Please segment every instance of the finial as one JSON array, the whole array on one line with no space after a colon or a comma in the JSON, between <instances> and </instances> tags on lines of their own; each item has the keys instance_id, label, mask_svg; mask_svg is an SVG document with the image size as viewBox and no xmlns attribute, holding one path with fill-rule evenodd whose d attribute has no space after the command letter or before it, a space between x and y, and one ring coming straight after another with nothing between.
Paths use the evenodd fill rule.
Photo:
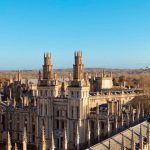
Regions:
<instances>
[{"instance_id":1,"label":"finial","mask_svg":"<svg viewBox=\"0 0 150 150\"><path fill-rule=\"evenodd\" d=\"M16 106L16 98L14 96L14 109Z\"/></svg>"},{"instance_id":2,"label":"finial","mask_svg":"<svg viewBox=\"0 0 150 150\"><path fill-rule=\"evenodd\" d=\"M7 137L7 150L11 150L12 146L11 144L11 140L9 131L8 130Z\"/></svg>"},{"instance_id":3,"label":"finial","mask_svg":"<svg viewBox=\"0 0 150 150\"><path fill-rule=\"evenodd\" d=\"M64 150L67 150L68 148L68 144L67 131L65 127L64 132L64 144L63 142L64 146Z\"/></svg>"},{"instance_id":4,"label":"finial","mask_svg":"<svg viewBox=\"0 0 150 150\"><path fill-rule=\"evenodd\" d=\"M42 128L42 150L46 150L46 144L45 133L45 129L43 125Z\"/></svg>"},{"instance_id":5,"label":"finial","mask_svg":"<svg viewBox=\"0 0 150 150\"><path fill-rule=\"evenodd\" d=\"M76 52L75 50L74 55L76 58Z\"/></svg>"},{"instance_id":6,"label":"finial","mask_svg":"<svg viewBox=\"0 0 150 150\"><path fill-rule=\"evenodd\" d=\"M15 148L13 149L18 150L17 144L15 142Z\"/></svg>"},{"instance_id":7,"label":"finial","mask_svg":"<svg viewBox=\"0 0 150 150\"><path fill-rule=\"evenodd\" d=\"M27 138L26 127L24 127L23 140L23 150L27 150Z\"/></svg>"},{"instance_id":8,"label":"finial","mask_svg":"<svg viewBox=\"0 0 150 150\"><path fill-rule=\"evenodd\" d=\"M52 130L51 136L52 140L51 138L51 150L55 150L55 143L53 131Z\"/></svg>"}]
</instances>

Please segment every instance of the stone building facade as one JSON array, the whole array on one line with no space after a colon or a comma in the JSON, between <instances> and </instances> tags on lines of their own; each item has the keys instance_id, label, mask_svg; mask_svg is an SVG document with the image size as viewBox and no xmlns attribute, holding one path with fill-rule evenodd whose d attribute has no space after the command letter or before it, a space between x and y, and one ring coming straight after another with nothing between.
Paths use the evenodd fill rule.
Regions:
<instances>
[{"instance_id":1,"label":"stone building facade","mask_svg":"<svg viewBox=\"0 0 150 150\"><path fill-rule=\"evenodd\" d=\"M96 82L88 77L88 74L84 72L84 67L82 53L79 51L74 54L75 61L73 67L73 78L67 84L67 88L65 85L65 81L61 83L57 75L53 70L52 59L51 54L44 54L44 59L43 72L39 71L39 76L36 95L22 94L20 95L19 100L14 97L10 97L6 100L2 101L0 106L2 111L0 115L1 119L1 123L0 130L1 130L0 143L8 145L8 131L9 133L12 144L15 148L15 142L22 149L28 145L28 149L32 148L40 150L72 150L77 149L77 150L86 148L108 137L112 134L129 127L132 124L140 122L149 112L145 111L143 104L134 105L132 101L139 99L144 96L143 91L138 89L113 88L112 81L112 74L107 75L103 72L101 77L97 78ZM35 87L33 91L36 91ZM26 135L24 139L24 135Z\"/></svg>"}]
</instances>

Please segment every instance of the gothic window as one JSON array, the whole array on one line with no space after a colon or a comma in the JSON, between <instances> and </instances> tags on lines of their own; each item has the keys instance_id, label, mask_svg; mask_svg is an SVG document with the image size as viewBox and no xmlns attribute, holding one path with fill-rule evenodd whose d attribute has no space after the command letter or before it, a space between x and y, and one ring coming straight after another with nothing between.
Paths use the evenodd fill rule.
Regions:
<instances>
[{"instance_id":1,"label":"gothic window","mask_svg":"<svg viewBox=\"0 0 150 150\"><path fill-rule=\"evenodd\" d=\"M79 92L77 90L77 98L79 98Z\"/></svg>"},{"instance_id":2,"label":"gothic window","mask_svg":"<svg viewBox=\"0 0 150 150\"><path fill-rule=\"evenodd\" d=\"M10 122L10 130L12 130L12 122Z\"/></svg>"},{"instance_id":3,"label":"gothic window","mask_svg":"<svg viewBox=\"0 0 150 150\"><path fill-rule=\"evenodd\" d=\"M72 114L72 119L73 117L73 111L74 113L73 109L73 105L71 108Z\"/></svg>"},{"instance_id":4,"label":"gothic window","mask_svg":"<svg viewBox=\"0 0 150 150\"><path fill-rule=\"evenodd\" d=\"M71 97L74 97L74 94L72 90L71 93Z\"/></svg>"},{"instance_id":5,"label":"gothic window","mask_svg":"<svg viewBox=\"0 0 150 150\"><path fill-rule=\"evenodd\" d=\"M41 116L42 114L42 107L43 107L41 103Z\"/></svg>"},{"instance_id":6,"label":"gothic window","mask_svg":"<svg viewBox=\"0 0 150 150\"><path fill-rule=\"evenodd\" d=\"M104 129L104 122L101 122L101 128Z\"/></svg>"},{"instance_id":7,"label":"gothic window","mask_svg":"<svg viewBox=\"0 0 150 150\"><path fill-rule=\"evenodd\" d=\"M45 104L45 113L47 116L47 104Z\"/></svg>"},{"instance_id":8,"label":"gothic window","mask_svg":"<svg viewBox=\"0 0 150 150\"><path fill-rule=\"evenodd\" d=\"M27 116L25 114L24 119L24 121L27 122Z\"/></svg>"},{"instance_id":9,"label":"gothic window","mask_svg":"<svg viewBox=\"0 0 150 150\"><path fill-rule=\"evenodd\" d=\"M17 133L17 141L19 141L19 133Z\"/></svg>"},{"instance_id":10,"label":"gothic window","mask_svg":"<svg viewBox=\"0 0 150 150\"><path fill-rule=\"evenodd\" d=\"M112 125L112 130L115 130L115 126L113 122Z\"/></svg>"},{"instance_id":11,"label":"gothic window","mask_svg":"<svg viewBox=\"0 0 150 150\"><path fill-rule=\"evenodd\" d=\"M59 110L57 110L57 117L59 117Z\"/></svg>"},{"instance_id":12,"label":"gothic window","mask_svg":"<svg viewBox=\"0 0 150 150\"><path fill-rule=\"evenodd\" d=\"M35 131L35 125L32 125L32 132L34 135Z\"/></svg>"},{"instance_id":13,"label":"gothic window","mask_svg":"<svg viewBox=\"0 0 150 150\"><path fill-rule=\"evenodd\" d=\"M77 118L79 118L79 107L78 106L76 107L77 111Z\"/></svg>"},{"instance_id":14,"label":"gothic window","mask_svg":"<svg viewBox=\"0 0 150 150\"><path fill-rule=\"evenodd\" d=\"M56 128L59 129L59 120L56 120Z\"/></svg>"},{"instance_id":15,"label":"gothic window","mask_svg":"<svg viewBox=\"0 0 150 150\"><path fill-rule=\"evenodd\" d=\"M91 121L91 128L94 129L94 121Z\"/></svg>"},{"instance_id":16,"label":"gothic window","mask_svg":"<svg viewBox=\"0 0 150 150\"><path fill-rule=\"evenodd\" d=\"M59 148L59 138L57 138L57 148Z\"/></svg>"},{"instance_id":17,"label":"gothic window","mask_svg":"<svg viewBox=\"0 0 150 150\"><path fill-rule=\"evenodd\" d=\"M32 135L32 140L33 144L35 141L35 137L36 136Z\"/></svg>"},{"instance_id":18,"label":"gothic window","mask_svg":"<svg viewBox=\"0 0 150 150\"><path fill-rule=\"evenodd\" d=\"M64 129L64 121L62 119L61 125L63 131Z\"/></svg>"},{"instance_id":19,"label":"gothic window","mask_svg":"<svg viewBox=\"0 0 150 150\"><path fill-rule=\"evenodd\" d=\"M34 115L32 115L32 122L36 121L34 119Z\"/></svg>"}]
</instances>

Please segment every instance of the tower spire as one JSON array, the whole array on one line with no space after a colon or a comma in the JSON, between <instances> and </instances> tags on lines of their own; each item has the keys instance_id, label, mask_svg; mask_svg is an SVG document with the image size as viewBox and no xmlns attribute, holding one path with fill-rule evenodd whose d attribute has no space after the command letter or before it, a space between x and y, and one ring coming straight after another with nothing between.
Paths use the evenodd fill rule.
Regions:
<instances>
[{"instance_id":1,"label":"tower spire","mask_svg":"<svg viewBox=\"0 0 150 150\"><path fill-rule=\"evenodd\" d=\"M24 127L23 142L23 150L27 150L27 138L26 127Z\"/></svg>"},{"instance_id":2,"label":"tower spire","mask_svg":"<svg viewBox=\"0 0 150 150\"><path fill-rule=\"evenodd\" d=\"M45 132L44 125L42 128L42 150L46 150L46 143Z\"/></svg>"},{"instance_id":3,"label":"tower spire","mask_svg":"<svg viewBox=\"0 0 150 150\"><path fill-rule=\"evenodd\" d=\"M16 98L14 96L14 102L13 105L15 109L16 106Z\"/></svg>"},{"instance_id":4,"label":"tower spire","mask_svg":"<svg viewBox=\"0 0 150 150\"><path fill-rule=\"evenodd\" d=\"M53 131L52 130L51 137L52 135L51 139L52 137L51 142L51 150L55 150L55 143Z\"/></svg>"},{"instance_id":5,"label":"tower spire","mask_svg":"<svg viewBox=\"0 0 150 150\"><path fill-rule=\"evenodd\" d=\"M14 150L18 150L17 144L15 142L15 145Z\"/></svg>"},{"instance_id":6,"label":"tower spire","mask_svg":"<svg viewBox=\"0 0 150 150\"><path fill-rule=\"evenodd\" d=\"M64 132L64 149L62 150L67 150L68 148L68 144L67 131L65 127Z\"/></svg>"},{"instance_id":7,"label":"tower spire","mask_svg":"<svg viewBox=\"0 0 150 150\"><path fill-rule=\"evenodd\" d=\"M12 147L11 142L10 133L8 131L7 136L7 150L11 150Z\"/></svg>"}]
</instances>

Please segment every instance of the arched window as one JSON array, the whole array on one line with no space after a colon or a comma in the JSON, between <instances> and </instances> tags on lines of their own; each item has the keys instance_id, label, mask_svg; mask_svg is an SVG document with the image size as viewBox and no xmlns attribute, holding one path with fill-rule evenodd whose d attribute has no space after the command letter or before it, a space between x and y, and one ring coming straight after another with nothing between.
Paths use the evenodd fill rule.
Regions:
<instances>
[{"instance_id":1,"label":"arched window","mask_svg":"<svg viewBox=\"0 0 150 150\"><path fill-rule=\"evenodd\" d=\"M40 108L41 112L41 116L43 112L43 105L41 103L41 110Z\"/></svg>"},{"instance_id":2,"label":"arched window","mask_svg":"<svg viewBox=\"0 0 150 150\"><path fill-rule=\"evenodd\" d=\"M72 90L71 93L71 97L74 97L74 94Z\"/></svg>"},{"instance_id":3,"label":"arched window","mask_svg":"<svg viewBox=\"0 0 150 150\"><path fill-rule=\"evenodd\" d=\"M77 98L79 98L79 92L77 90Z\"/></svg>"},{"instance_id":4,"label":"arched window","mask_svg":"<svg viewBox=\"0 0 150 150\"><path fill-rule=\"evenodd\" d=\"M45 104L45 115L47 115L47 104Z\"/></svg>"}]
</instances>

